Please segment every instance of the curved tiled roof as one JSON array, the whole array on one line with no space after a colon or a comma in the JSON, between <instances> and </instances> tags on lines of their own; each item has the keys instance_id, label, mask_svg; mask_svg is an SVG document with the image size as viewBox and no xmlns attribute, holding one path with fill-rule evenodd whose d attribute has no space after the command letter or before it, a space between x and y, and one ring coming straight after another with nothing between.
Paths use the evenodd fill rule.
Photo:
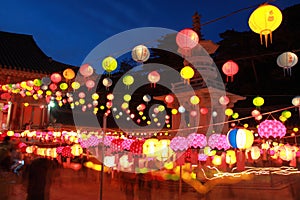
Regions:
<instances>
[{"instance_id":1,"label":"curved tiled roof","mask_svg":"<svg viewBox=\"0 0 300 200\"><path fill-rule=\"evenodd\" d=\"M65 64L55 61L50 57L49 57L39 48L31 35L20 34L5 32L0 32L0 62L1 68L32 72L39 73L50 74L54 72L60 72L67 68L71 68L76 69L77 67Z\"/></svg>"}]
</instances>

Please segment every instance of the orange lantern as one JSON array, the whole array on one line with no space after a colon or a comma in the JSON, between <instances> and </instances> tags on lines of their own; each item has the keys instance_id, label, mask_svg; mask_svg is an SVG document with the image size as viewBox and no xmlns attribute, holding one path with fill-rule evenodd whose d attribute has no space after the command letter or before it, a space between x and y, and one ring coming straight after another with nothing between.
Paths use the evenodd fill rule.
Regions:
<instances>
[{"instance_id":1,"label":"orange lantern","mask_svg":"<svg viewBox=\"0 0 300 200\"><path fill-rule=\"evenodd\" d=\"M64 79L65 78L68 80L70 80L74 78L75 77L75 73L72 69L68 68L69 69L65 69L63 72Z\"/></svg>"},{"instance_id":2,"label":"orange lantern","mask_svg":"<svg viewBox=\"0 0 300 200\"><path fill-rule=\"evenodd\" d=\"M272 44L272 31L273 31L279 27L282 21L282 14L280 10L276 7L272 5L266 4L264 4L260 6L250 15L248 23L251 30L256 33L260 34L260 38L261 44L263 44L263 40L262 38L263 34L265 38L265 44L267 48L268 40L268 35L270 35L270 41Z\"/></svg>"},{"instance_id":3,"label":"orange lantern","mask_svg":"<svg viewBox=\"0 0 300 200\"><path fill-rule=\"evenodd\" d=\"M222 70L225 75L227 75L226 80L228 83L228 77L231 77L231 81L233 81L233 77L236 73L237 75L237 73L239 69L238 65L234 61L230 60L228 61L222 66Z\"/></svg>"}]
</instances>

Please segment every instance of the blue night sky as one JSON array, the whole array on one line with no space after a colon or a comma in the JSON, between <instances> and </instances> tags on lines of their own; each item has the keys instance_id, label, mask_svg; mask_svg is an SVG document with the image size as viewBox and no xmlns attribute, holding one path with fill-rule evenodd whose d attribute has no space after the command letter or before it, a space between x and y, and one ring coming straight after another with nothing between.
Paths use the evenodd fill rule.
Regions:
<instances>
[{"instance_id":1,"label":"blue night sky","mask_svg":"<svg viewBox=\"0 0 300 200\"><path fill-rule=\"evenodd\" d=\"M200 22L204 23L231 13L237 10L265 2L261 0L188 0L181 1L175 0L171 1L157 0L89 0L85 1L73 0L53 0L49 1L33 0L10 0L1 3L0 10L0 30L10 32L27 34L32 35L40 48L49 56L55 60L69 64L80 66L86 56L93 48L106 39L116 34L130 29L144 27L159 27L171 29L179 31L184 28L192 27L192 15L197 11L202 17ZM248 9L216 22L208 24L202 27L202 33L205 39L210 39L217 43L220 39L218 34L230 29L245 31L250 30L248 27L248 17L255 8ZM277 0L271 3L282 10L287 7L300 3L300 0Z\"/></svg>"}]
</instances>

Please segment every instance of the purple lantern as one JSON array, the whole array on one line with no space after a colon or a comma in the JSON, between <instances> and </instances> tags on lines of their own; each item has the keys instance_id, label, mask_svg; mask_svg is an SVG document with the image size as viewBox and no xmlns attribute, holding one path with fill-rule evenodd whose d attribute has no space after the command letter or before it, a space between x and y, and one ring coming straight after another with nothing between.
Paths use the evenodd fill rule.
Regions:
<instances>
[{"instance_id":1,"label":"purple lantern","mask_svg":"<svg viewBox=\"0 0 300 200\"><path fill-rule=\"evenodd\" d=\"M222 149L226 150L230 148L230 146L227 140L227 139L226 135L218 134L212 134L208 139L208 144L212 149L216 149L220 150Z\"/></svg>"},{"instance_id":2,"label":"purple lantern","mask_svg":"<svg viewBox=\"0 0 300 200\"><path fill-rule=\"evenodd\" d=\"M265 138L271 138L269 137L278 138L276 137L282 138L286 133L286 127L280 122L276 120L265 120L259 124L258 131L259 136Z\"/></svg>"}]
</instances>

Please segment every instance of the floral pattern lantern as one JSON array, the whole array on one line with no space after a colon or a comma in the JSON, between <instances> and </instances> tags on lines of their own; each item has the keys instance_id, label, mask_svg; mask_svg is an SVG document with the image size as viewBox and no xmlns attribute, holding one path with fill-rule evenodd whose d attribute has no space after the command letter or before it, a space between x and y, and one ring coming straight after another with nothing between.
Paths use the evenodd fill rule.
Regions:
<instances>
[{"instance_id":1,"label":"floral pattern lantern","mask_svg":"<svg viewBox=\"0 0 300 200\"><path fill-rule=\"evenodd\" d=\"M106 57L102 62L102 66L105 71L109 73L114 72L112 71L116 70L118 63L117 65L117 60L114 58L110 56Z\"/></svg>"},{"instance_id":2,"label":"floral pattern lantern","mask_svg":"<svg viewBox=\"0 0 300 200\"><path fill-rule=\"evenodd\" d=\"M160 75L157 71L153 71L148 74L148 79L151 84L151 87L153 84L154 89L156 87L156 83L160 80Z\"/></svg>"},{"instance_id":3,"label":"floral pattern lantern","mask_svg":"<svg viewBox=\"0 0 300 200\"><path fill-rule=\"evenodd\" d=\"M194 148L204 148L207 144L207 140L205 135L203 134L202 134L193 133L189 134L187 138L189 147Z\"/></svg>"},{"instance_id":4,"label":"floral pattern lantern","mask_svg":"<svg viewBox=\"0 0 300 200\"><path fill-rule=\"evenodd\" d=\"M229 77L231 77L231 81L233 81L233 76L238 73L239 68L237 64L238 63L233 62L235 61L230 60L228 61L227 62L223 64L222 69L223 72L226 76L227 74L226 81L228 82Z\"/></svg>"},{"instance_id":5,"label":"floral pattern lantern","mask_svg":"<svg viewBox=\"0 0 300 200\"><path fill-rule=\"evenodd\" d=\"M260 41L262 45L263 43L263 35L265 39L265 44L267 48L268 42L268 35L270 35L270 41L272 44L272 31L276 30L280 25L282 21L282 14L280 10L276 7L272 5L266 4L264 4L260 6L250 15L248 22L250 29L254 32L260 34Z\"/></svg>"},{"instance_id":6,"label":"floral pattern lantern","mask_svg":"<svg viewBox=\"0 0 300 200\"><path fill-rule=\"evenodd\" d=\"M105 136L103 143L104 145L108 147L109 146L111 146L112 141L116 138L112 136Z\"/></svg>"},{"instance_id":7,"label":"floral pattern lantern","mask_svg":"<svg viewBox=\"0 0 300 200\"><path fill-rule=\"evenodd\" d=\"M284 72L284 76L286 71L288 73L286 74L291 76L291 68L295 65L297 64L298 60L298 58L296 54L291 52L285 52L278 56L277 60L277 64L278 66L283 68Z\"/></svg>"},{"instance_id":8,"label":"floral pattern lantern","mask_svg":"<svg viewBox=\"0 0 300 200\"><path fill-rule=\"evenodd\" d=\"M72 151L70 146L66 146L62 149L61 154L63 157L73 157L72 153L70 152Z\"/></svg>"},{"instance_id":9,"label":"floral pattern lantern","mask_svg":"<svg viewBox=\"0 0 300 200\"><path fill-rule=\"evenodd\" d=\"M193 30L188 28L186 28L177 33L176 38L176 42L179 47L183 49L191 49L195 47L198 43L199 41L199 37L197 33Z\"/></svg>"},{"instance_id":10,"label":"floral pattern lantern","mask_svg":"<svg viewBox=\"0 0 300 200\"><path fill-rule=\"evenodd\" d=\"M208 144L212 149L216 149L220 150L222 149L226 150L230 148L230 146L228 142L227 141L226 135L218 134L213 134L209 136L208 140Z\"/></svg>"},{"instance_id":11,"label":"floral pattern lantern","mask_svg":"<svg viewBox=\"0 0 300 200\"><path fill-rule=\"evenodd\" d=\"M188 149L188 144L189 146L187 138L181 136L177 136L173 138L170 143L170 146L173 151L176 152L184 151Z\"/></svg>"},{"instance_id":12,"label":"floral pattern lantern","mask_svg":"<svg viewBox=\"0 0 300 200\"><path fill-rule=\"evenodd\" d=\"M262 122L261 122L258 127L258 133L260 137L267 138L273 137L274 138L278 138L276 137L282 138L286 133L286 128L280 121L274 120L266 120Z\"/></svg>"},{"instance_id":13,"label":"floral pattern lantern","mask_svg":"<svg viewBox=\"0 0 300 200\"><path fill-rule=\"evenodd\" d=\"M94 135L93 135L89 137L87 141L88 147L94 147L98 146L99 142L98 137Z\"/></svg>"},{"instance_id":14,"label":"floral pattern lantern","mask_svg":"<svg viewBox=\"0 0 300 200\"><path fill-rule=\"evenodd\" d=\"M145 141L146 140L138 140L140 139L136 140L132 143L130 147L130 151L131 153L139 155L142 154L143 150L143 145Z\"/></svg>"},{"instance_id":15,"label":"floral pattern lantern","mask_svg":"<svg viewBox=\"0 0 300 200\"><path fill-rule=\"evenodd\" d=\"M124 149L123 145L124 139L121 139L120 138L112 140L111 145L111 149L113 153L117 153L123 151Z\"/></svg>"},{"instance_id":16,"label":"floral pattern lantern","mask_svg":"<svg viewBox=\"0 0 300 200\"><path fill-rule=\"evenodd\" d=\"M227 133L227 140L231 147L241 149L246 149L251 147L254 141L254 137L252 132L246 129L240 129L236 128L231 130Z\"/></svg>"},{"instance_id":17,"label":"floral pattern lantern","mask_svg":"<svg viewBox=\"0 0 300 200\"><path fill-rule=\"evenodd\" d=\"M130 139L124 139L122 145L124 149L129 151L130 149L131 144L136 140Z\"/></svg>"},{"instance_id":18,"label":"floral pattern lantern","mask_svg":"<svg viewBox=\"0 0 300 200\"><path fill-rule=\"evenodd\" d=\"M139 45L135 47L132 51L132 56L133 60L135 60L137 62L145 62L149 59L150 55L150 53L147 47L143 45Z\"/></svg>"}]
</instances>

